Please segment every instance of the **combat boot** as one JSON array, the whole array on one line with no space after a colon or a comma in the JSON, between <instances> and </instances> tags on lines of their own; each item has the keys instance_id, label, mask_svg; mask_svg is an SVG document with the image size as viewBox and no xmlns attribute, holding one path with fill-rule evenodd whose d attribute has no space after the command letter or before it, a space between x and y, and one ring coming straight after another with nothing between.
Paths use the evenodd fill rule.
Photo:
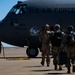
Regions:
<instances>
[{"instance_id":1,"label":"combat boot","mask_svg":"<svg viewBox=\"0 0 75 75\"><path fill-rule=\"evenodd\" d=\"M49 67L49 62L47 62L47 67Z\"/></svg>"},{"instance_id":2,"label":"combat boot","mask_svg":"<svg viewBox=\"0 0 75 75\"><path fill-rule=\"evenodd\" d=\"M57 65L54 65L54 70L57 70Z\"/></svg>"},{"instance_id":3,"label":"combat boot","mask_svg":"<svg viewBox=\"0 0 75 75\"><path fill-rule=\"evenodd\" d=\"M44 66L44 62L41 62L41 65Z\"/></svg>"},{"instance_id":4,"label":"combat boot","mask_svg":"<svg viewBox=\"0 0 75 75\"><path fill-rule=\"evenodd\" d=\"M75 72L75 65L73 65L72 68L72 72Z\"/></svg>"},{"instance_id":5,"label":"combat boot","mask_svg":"<svg viewBox=\"0 0 75 75\"><path fill-rule=\"evenodd\" d=\"M47 67L49 67L49 64L47 64Z\"/></svg>"},{"instance_id":6,"label":"combat boot","mask_svg":"<svg viewBox=\"0 0 75 75\"><path fill-rule=\"evenodd\" d=\"M62 70L62 66L59 66L59 70Z\"/></svg>"},{"instance_id":7,"label":"combat boot","mask_svg":"<svg viewBox=\"0 0 75 75\"><path fill-rule=\"evenodd\" d=\"M72 73L70 71L70 67L67 67L67 71L68 69L67 73Z\"/></svg>"}]
</instances>

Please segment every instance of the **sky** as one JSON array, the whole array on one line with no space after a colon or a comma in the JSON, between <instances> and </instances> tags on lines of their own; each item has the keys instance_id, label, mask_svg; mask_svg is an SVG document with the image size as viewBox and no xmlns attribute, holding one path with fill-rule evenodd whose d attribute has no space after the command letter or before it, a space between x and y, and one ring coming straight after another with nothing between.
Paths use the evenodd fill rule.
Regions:
<instances>
[{"instance_id":1,"label":"sky","mask_svg":"<svg viewBox=\"0 0 75 75\"><path fill-rule=\"evenodd\" d=\"M13 6L14 5L18 2L16 1L26 1L24 0L0 0L0 20L2 20L10 10Z\"/></svg>"},{"instance_id":2,"label":"sky","mask_svg":"<svg viewBox=\"0 0 75 75\"><path fill-rule=\"evenodd\" d=\"M14 5L18 2L16 1L26 1L24 0L0 0L0 20L2 20L7 14L13 6ZM2 42L3 46L6 47L15 47L13 46Z\"/></svg>"}]
</instances>

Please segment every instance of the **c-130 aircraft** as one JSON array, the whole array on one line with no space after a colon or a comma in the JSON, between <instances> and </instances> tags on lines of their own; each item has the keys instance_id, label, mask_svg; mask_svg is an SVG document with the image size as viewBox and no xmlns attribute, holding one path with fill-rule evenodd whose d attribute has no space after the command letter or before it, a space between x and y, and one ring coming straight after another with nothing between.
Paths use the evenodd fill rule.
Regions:
<instances>
[{"instance_id":1,"label":"c-130 aircraft","mask_svg":"<svg viewBox=\"0 0 75 75\"><path fill-rule=\"evenodd\" d=\"M50 24L48 25L53 26L57 23L60 24L62 29L64 30L68 25L73 25L75 28L75 0L40 0L42 1L38 0L28 0L23 2L19 1L18 1L16 5L14 5L10 11L8 13L4 19L0 21L0 41L2 41L7 43L10 44L17 46L24 47L24 46L28 46L27 50L26 51L27 55L30 57L35 57L37 56L39 52L38 47L40 50L41 46L41 43L39 41L39 35L42 29L42 27L46 24ZM0 43L0 52L1 50L1 42Z\"/></svg>"}]
</instances>

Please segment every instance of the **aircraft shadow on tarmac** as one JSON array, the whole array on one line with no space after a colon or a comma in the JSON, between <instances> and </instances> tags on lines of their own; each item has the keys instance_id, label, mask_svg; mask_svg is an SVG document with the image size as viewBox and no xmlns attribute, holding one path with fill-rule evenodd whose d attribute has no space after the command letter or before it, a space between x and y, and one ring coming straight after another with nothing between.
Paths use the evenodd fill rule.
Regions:
<instances>
[{"instance_id":1,"label":"aircraft shadow on tarmac","mask_svg":"<svg viewBox=\"0 0 75 75\"><path fill-rule=\"evenodd\" d=\"M47 73L43 75L67 75L67 73L58 73L60 72L56 73L58 72L55 72L51 73ZM37 72L42 72L49 71L47 72L52 71L56 71L52 69L47 69L45 70L32 70L30 71ZM58 70L57 69L57 71L58 71Z\"/></svg>"},{"instance_id":2,"label":"aircraft shadow on tarmac","mask_svg":"<svg viewBox=\"0 0 75 75\"><path fill-rule=\"evenodd\" d=\"M54 72L52 73L48 73L44 75L66 75L68 73L64 73ZM43 70L32 70L30 71L36 72L40 72L51 71L56 71L53 69L47 69ZM57 71L59 71L58 69Z\"/></svg>"},{"instance_id":3,"label":"aircraft shadow on tarmac","mask_svg":"<svg viewBox=\"0 0 75 75\"><path fill-rule=\"evenodd\" d=\"M51 71L55 71L52 69L48 69L44 70L32 70L32 71L36 72L40 72Z\"/></svg>"},{"instance_id":4,"label":"aircraft shadow on tarmac","mask_svg":"<svg viewBox=\"0 0 75 75\"><path fill-rule=\"evenodd\" d=\"M43 74L46 75L68 75L68 73L46 73L48 74Z\"/></svg>"},{"instance_id":5,"label":"aircraft shadow on tarmac","mask_svg":"<svg viewBox=\"0 0 75 75\"><path fill-rule=\"evenodd\" d=\"M37 72L48 71L56 71L53 69L47 69L45 70L33 70L31 71ZM24 68L28 68L39 67L43 67L41 66L24 66ZM57 71L59 71L58 69ZM64 70L64 69L63 68L63 70ZM55 74L55 73L54 72L54 74ZM58 72L58 74L59 74L59 73Z\"/></svg>"},{"instance_id":6,"label":"aircraft shadow on tarmac","mask_svg":"<svg viewBox=\"0 0 75 75\"><path fill-rule=\"evenodd\" d=\"M64 72L60 73L58 72L55 72L51 73L47 73L43 75L67 75L67 73L62 73ZM32 70L30 71L37 72L42 72L49 71L47 72L52 71L56 71L53 69L46 69L42 70L44 69L39 70L35 69L37 70ZM28 68L37 67L43 67L41 66L24 66L24 68ZM58 69L57 71L59 71ZM63 70L64 70L64 69L63 68Z\"/></svg>"},{"instance_id":7,"label":"aircraft shadow on tarmac","mask_svg":"<svg viewBox=\"0 0 75 75\"><path fill-rule=\"evenodd\" d=\"M43 69L45 70L42 69L40 70L33 70L31 71L38 72L49 71L56 71L53 69ZM43 66L39 66L37 67L42 67ZM38 66L34 66L36 67ZM59 71L58 69L57 71ZM63 68L63 70L64 70L64 69Z\"/></svg>"},{"instance_id":8,"label":"aircraft shadow on tarmac","mask_svg":"<svg viewBox=\"0 0 75 75\"><path fill-rule=\"evenodd\" d=\"M56 71L53 69L47 69L45 70L33 70L31 71L37 72L48 71ZM56 74L56 73L51 73L52 74ZM57 71L59 71L58 69ZM57 75L58 74L59 74L58 72ZM50 74L50 73L49 73L49 74Z\"/></svg>"},{"instance_id":9,"label":"aircraft shadow on tarmac","mask_svg":"<svg viewBox=\"0 0 75 75\"><path fill-rule=\"evenodd\" d=\"M24 66L24 68L28 68L37 67L42 67L40 66Z\"/></svg>"},{"instance_id":10,"label":"aircraft shadow on tarmac","mask_svg":"<svg viewBox=\"0 0 75 75\"><path fill-rule=\"evenodd\" d=\"M44 70L43 69L41 70L33 70L31 71L38 72L49 71L56 71L52 69L48 69ZM29 68L38 67L36 68L41 67L43 66L24 66L24 68Z\"/></svg>"}]
</instances>

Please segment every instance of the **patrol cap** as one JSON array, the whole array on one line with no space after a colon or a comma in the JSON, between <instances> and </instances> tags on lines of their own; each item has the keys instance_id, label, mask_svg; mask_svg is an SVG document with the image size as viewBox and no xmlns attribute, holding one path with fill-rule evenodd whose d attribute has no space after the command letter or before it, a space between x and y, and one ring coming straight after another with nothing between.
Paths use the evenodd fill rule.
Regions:
<instances>
[{"instance_id":1,"label":"patrol cap","mask_svg":"<svg viewBox=\"0 0 75 75\"><path fill-rule=\"evenodd\" d=\"M68 28L69 31L73 31L74 29L75 28L71 25L69 25Z\"/></svg>"},{"instance_id":2,"label":"patrol cap","mask_svg":"<svg viewBox=\"0 0 75 75\"><path fill-rule=\"evenodd\" d=\"M55 24L54 29L56 30L60 29L60 25L59 24Z\"/></svg>"}]
</instances>

